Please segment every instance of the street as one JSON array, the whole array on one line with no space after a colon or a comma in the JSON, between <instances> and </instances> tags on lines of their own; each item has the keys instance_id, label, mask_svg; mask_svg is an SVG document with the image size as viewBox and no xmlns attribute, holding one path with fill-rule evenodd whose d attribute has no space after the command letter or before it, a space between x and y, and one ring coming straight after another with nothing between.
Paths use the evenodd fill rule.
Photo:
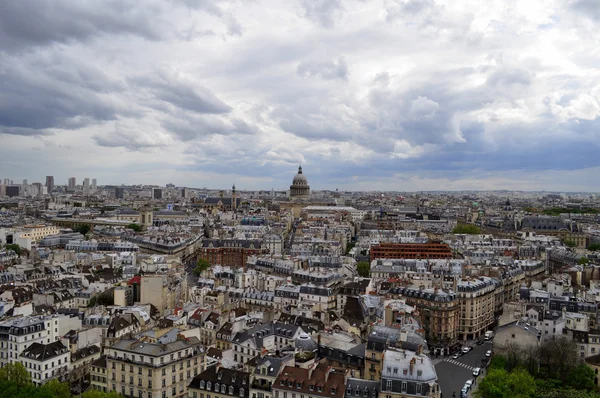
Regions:
<instances>
[{"instance_id":1,"label":"street","mask_svg":"<svg viewBox=\"0 0 600 398\"><path fill-rule=\"evenodd\" d=\"M475 345L475 341L467 343L474 348L471 351L455 360L448 356L447 358L434 360L435 368L437 373L439 386L440 386L442 393L445 398L451 398L453 392L456 392L456 397L460 398L460 393L466 381L475 377L472 374L474 368L478 367L482 367L482 359L484 359L486 351L492 349L492 342L486 342L481 345ZM469 392L469 397L471 392L476 386L475 384ZM476 379L481 380L483 376L482 374Z\"/></svg>"}]
</instances>

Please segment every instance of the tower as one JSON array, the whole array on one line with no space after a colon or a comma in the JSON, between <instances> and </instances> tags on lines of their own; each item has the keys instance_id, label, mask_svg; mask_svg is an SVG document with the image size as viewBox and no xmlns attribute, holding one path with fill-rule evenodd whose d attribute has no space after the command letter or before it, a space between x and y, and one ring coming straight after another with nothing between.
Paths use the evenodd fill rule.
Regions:
<instances>
[{"instance_id":1,"label":"tower","mask_svg":"<svg viewBox=\"0 0 600 398\"><path fill-rule=\"evenodd\" d=\"M232 196L231 201L232 199L231 207L232 205L232 210L235 212L237 208L237 200L235 184L233 184L232 189Z\"/></svg>"}]
</instances>

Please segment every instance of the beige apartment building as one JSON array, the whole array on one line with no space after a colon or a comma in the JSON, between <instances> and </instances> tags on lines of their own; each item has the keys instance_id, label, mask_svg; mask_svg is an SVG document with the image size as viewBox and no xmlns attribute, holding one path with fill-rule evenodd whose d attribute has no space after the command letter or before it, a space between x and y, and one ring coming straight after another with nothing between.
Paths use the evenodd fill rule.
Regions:
<instances>
[{"instance_id":1,"label":"beige apartment building","mask_svg":"<svg viewBox=\"0 0 600 398\"><path fill-rule=\"evenodd\" d=\"M194 337L188 338L181 337L174 341L166 344L150 343L139 340L124 339L117 342L107 349L106 370L107 389L129 397L156 398L168 398L188 397L188 386L193 378L204 370L204 353L198 339Z\"/></svg>"},{"instance_id":2,"label":"beige apartment building","mask_svg":"<svg viewBox=\"0 0 600 398\"><path fill-rule=\"evenodd\" d=\"M497 280L487 277L477 277L479 278L464 279L457 281L455 290L459 299L461 306L459 318L459 327L458 332L460 340L475 339L482 337L489 328L493 325L495 318L496 299L503 299L503 294L497 294L497 290L500 286Z\"/></svg>"}]
</instances>

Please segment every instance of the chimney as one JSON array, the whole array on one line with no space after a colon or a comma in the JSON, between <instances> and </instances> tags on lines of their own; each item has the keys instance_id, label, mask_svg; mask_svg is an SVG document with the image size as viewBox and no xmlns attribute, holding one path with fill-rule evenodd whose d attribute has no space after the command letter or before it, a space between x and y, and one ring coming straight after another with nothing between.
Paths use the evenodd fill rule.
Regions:
<instances>
[{"instance_id":1,"label":"chimney","mask_svg":"<svg viewBox=\"0 0 600 398\"><path fill-rule=\"evenodd\" d=\"M414 369L414 364L415 366L416 359L413 357L410 362L410 375L412 376Z\"/></svg>"}]
</instances>

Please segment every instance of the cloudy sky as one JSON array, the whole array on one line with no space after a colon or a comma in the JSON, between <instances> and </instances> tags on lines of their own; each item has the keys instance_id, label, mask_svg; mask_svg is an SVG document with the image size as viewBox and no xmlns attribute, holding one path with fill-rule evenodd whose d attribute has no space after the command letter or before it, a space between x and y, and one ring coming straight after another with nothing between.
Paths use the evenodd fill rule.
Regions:
<instances>
[{"instance_id":1,"label":"cloudy sky","mask_svg":"<svg viewBox=\"0 0 600 398\"><path fill-rule=\"evenodd\" d=\"M597 0L229 0L60 1L18 0L3 3L0 13L0 177L33 182L54 174L57 184L65 184L69 176L97 178L99 184L146 183L225 188L235 182L239 189L281 189L289 185L300 163L313 189L398 190L524 189L531 190L600 191L600 5Z\"/></svg>"}]
</instances>

